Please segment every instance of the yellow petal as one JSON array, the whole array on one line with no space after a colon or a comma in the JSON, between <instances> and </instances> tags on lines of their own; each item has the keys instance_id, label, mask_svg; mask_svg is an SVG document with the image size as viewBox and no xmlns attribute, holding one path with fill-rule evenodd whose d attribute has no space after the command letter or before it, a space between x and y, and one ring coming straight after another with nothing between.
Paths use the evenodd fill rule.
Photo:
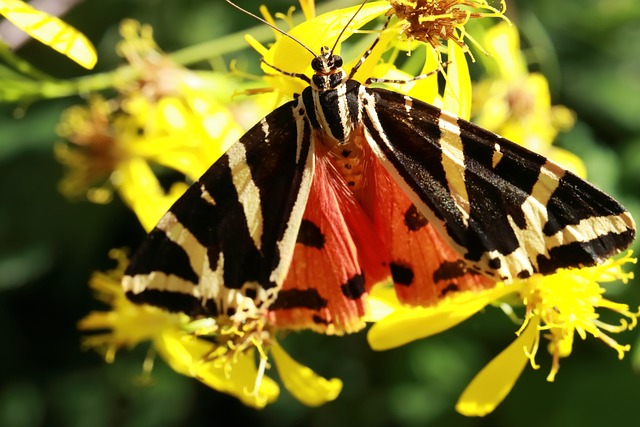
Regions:
<instances>
[{"instance_id":1,"label":"yellow petal","mask_svg":"<svg viewBox=\"0 0 640 427\"><path fill-rule=\"evenodd\" d=\"M4 15L8 20L34 38L71 59L87 69L92 69L97 61L97 55L95 49L89 40L77 30L56 17L38 10L19 0L2 0L0 4L0 14Z\"/></svg>"},{"instance_id":2,"label":"yellow petal","mask_svg":"<svg viewBox=\"0 0 640 427\"><path fill-rule=\"evenodd\" d=\"M86 331L105 330L109 332L102 335L108 343L116 348L136 346L139 342L152 339L167 330L176 328L181 322L181 316L152 306L135 304L129 301L125 296L120 283L122 272L121 270L118 276L114 277L109 273L94 273L90 282L91 287L98 293L98 298L113 307L110 311L93 311L78 323L79 328Z\"/></svg>"},{"instance_id":3,"label":"yellow petal","mask_svg":"<svg viewBox=\"0 0 640 427\"><path fill-rule=\"evenodd\" d=\"M168 331L154 341L155 346L159 353L176 372L196 378L212 388L234 396L250 407L261 408L275 400L279 394L279 389L276 383L268 377L262 377L258 380L258 373L255 364L253 351L244 352L237 355L230 360L223 360L219 358L208 359L207 357L214 348L212 343L178 331Z\"/></svg>"},{"instance_id":4,"label":"yellow petal","mask_svg":"<svg viewBox=\"0 0 640 427\"><path fill-rule=\"evenodd\" d=\"M534 347L539 335L538 327L539 321L535 316L518 338L479 372L467 387L456 404L456 410L466 416L483 416L493 411L508 394L521 374L529 359L528 355Z\"/></svg>"},{"instance_id":5,"label":"yellow petal","mask_svg":"<svg viewBox=\"0 0 640 427\"><path fill-rule=\"evenodd\" d=\"M312 0L300 0L300 5L303 12L306 20L310 20L314 18L316 13L315 6L315 2Z\"/></svg>"},{"instance_id":6,"label":"yellow petal","mask_svg":"<svg viewBox=\"0 0 640 427\"><path fill-rule=\"evenodd\" d=\"M444 94L444 110L451 112L466 120L470 119L472 93L471 90L471 81L467 62L465 52L459 45L452 40L448 40L448 57L452 62L447 68L447 81Z\"/></svg>"},{"instance_id":7,"label":"yellow petal","mask_svg":"<svg viewBox=\"0 0 640 427\"><path fill-rule=\"evenodd\" d=\"M379 70L384 70L384 68L390 66L394 68L396 67L381 60L382 56L388 48L390 44L397 40L397 33L393 31L385 31L379 35L379 39L378 43L369 54L366 60L358 69L352 79L361 82L365 81L370 77L376 77L396 79L403 79L407 80L414 77L400 70L396 70L403 75L395 77L390 75L379 73ZM360 60L362 56L358 56L349 60L345 59L344 69L350 71ZM408 83L407 88L413 87L416 83ZM400 92L406 93L402 85L400 85Z\"/></svg>"},{"instance_id":8,"label":"yellow petal","mask_svg":"<svg viewBox=\"0 0 640 427\"><path fill-rule=\"evenodd\" d=\"M186 190L188 186L183 183L177 183L172 186L169 192L165 193L156 177L147 162L141 159L131 159L131 161L122 164L118 171L117 184L120 194L125 203L134 211L145 230L150 231L157 223L162 216L170 207Z\"/></svg>"},{"instance_id":9,"label":"yellow petal","mask_svg":"<svg viewBox=\"0 0 640 427\"><path fill-rule=\"evenodd\" d=\"M294 397L307 406L318 406L335 399L341 391L342 387L342 380L335 378L328 380L318 375L309 368L298 363L290 357L278 343L274 342L271 347L271 351L279 374L285 387Z\"/></svg>"},{"instance_id":10,"label":"yellow petal","mask_svg":"<svg viewBox=\"0 0 640 427\"><path fill-rule=\"evenodd\" d=\"M244 37L248 44L262 56L264 57L268 52L268 49L264 46L252 36L248 34L247 33Z\"/></svg>"},{"instance_id":11,"label":"yellow petal","mask_svg":"<svg viewBox=\"0 0 640 427\"><path fill-rule=\"evenodd\" d=\"M499 286L495 288L479 292L465 292L442 302L436 306L427 308L421 307L403 307L373 325L369 331L367 338L372 349L380 351L397 347L419 339L434 335L450 328L462 322L492 302L508 293L516 291L515 286Z\"/></svg>"},{"instance_id":12,"label":"yellow petal","mask_svg":"<svg viewBox=\"0 0 640 427\"><path fill-rule=\"evenodd\" d=\"M197 372L197 378L209 386L218 390L232 395L236 397L246 405L258 408L262 408L268 404L276 400L279 395L279 386L270 378L265 376L256 369L254 351L247 351L236 356L227 371L222 367L216 366L214 362L202 363ZM225 372L229 375L225 377Z\"/></svg>"},{"instance_id":13,"label":"yellow petal","mask_svg":"<svg viewBox=\"0 0 640 427\"><path fill-rule=\"evenodd\" d=\"M188 124L188 120L190 113L186 108L181 98L168 96L158 100L156 111L156 126L167 132L175 131L173 132L184 131Z\"/></svg>"},{"instance_id":14,"label":"yellow petal","mask_svg":"<svg viewBox=\"0 0 640 427\"><path fill-rule=\"evenodd\" d=\"M80 320L77 325L78 329L83 330L91 330L108 329L113 326L113 322L112 317L109 312L105 311L93 311L86 315Z\"/></svg>"},{"instance_id":15,"label":"yellow petal","mask_svg":"<svg viewBox=\"0 0 640 427\"><path fill-rule=\"evenodd\" d=\"M373 287L369 294L368 302L369 306L368 314L363 318L367 322L377 322L388 316L398 309L401 305L397 298L393 285L384 284L380 284Z\"/></svg>"},{"instance_id":16,"label":"yellow petal","mask_svg":"<svg viewBox=\"0 0 640 427\"><path fill-rule=\"evenodd\" d=\"M408 95L417 99L433 104L438 95L438 73L434 73L429 77L416 81L414 86L407 92ZM436 51L429 45L426 48L426 56L425 63L421 71L421 75L433 72L441 65Z\"/></svg>"},{"instance_id":17,"label":"yellow petal","mask_svg":"<svg viewBox=\"0 0 640 427\"><path fill-rule=\"evenodd\" d=\"M526 75L528 71L526 62L520 48L520 42L517 28L507 22L500 22L486 31L484 44L490 56L495 59L502 77L507 80L511 80L521 76Z\"/></svg>"}]
</instances>

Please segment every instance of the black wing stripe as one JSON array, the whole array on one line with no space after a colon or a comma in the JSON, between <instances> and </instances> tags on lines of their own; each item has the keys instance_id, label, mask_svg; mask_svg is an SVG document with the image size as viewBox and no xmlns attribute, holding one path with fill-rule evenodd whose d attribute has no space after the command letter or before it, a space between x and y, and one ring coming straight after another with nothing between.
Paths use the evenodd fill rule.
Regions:
<instances>
[{"instance_id":1,"label":"black wing stripe","mask_svg":"<svg viewBox=\"0 0 640 427\"><path fill-rule=\"evenodd\" d=\"M500 150L505 140L488 131L456 118L456 122L460 129L462 142L464 149L465 171L465 182L468 189L473 217L480 219L484 227L497 219L495 217L483 218L489 212L501 211L499 227L508 228L507 215L511 216L514 222L522 228L526 228L526 223L524 215L520 207L533 192L534 187L538 180L542 166L546 163L546 158L528 151L520 150L515 157L511 146L504 154ZM487 196L484 190L490 190L492 210L487 210L475 203ZM486 174L488 164L492 166L493 172L490 178ZM499 152L500 160L493 164ZM507 186L514 191L504 191ZM508 183L502 177L508 177ZM509 253L508 249L500 252ZM486 141L494 141L493 145Z\"/></svg>"},{"instance_id":2,"label":"black wing stripe","mask_svg":"<svg viewBox=\"0 0 640 427\"><path fill-rule=\"evenodd\" d=\"M568 171L567 174L561 179L558 187L553 194L547 205L548 209L554 213L554 217L549 219L543 230L545 234L549 236L554 234L561 230L565 225L575 225L586 219L595 216L594 213L600 213L600 216L607 215L620 215L625 213L625 209L618 203L607 195L594 188L589 184L586 188L584 181Z\"/></svg>"},{"instance_id":3,"label":"black wing stripe","mask_svg":"<svg viewBox=\"0 0 640 427\"><path fill-rule=\"evenodd\" d=\"M210 299L203 304L202 298L197 298L192 295L175 292L170 292L153 289L148 289L143 292L137 294L131 291L126 291L126 295L133 303L143 303L162 307L171 312L185 312L194 317L204 316L209 317L214 317L218 315L218 309L216 304Z\"/></svg>"},{"instance_id":4,"label":"black wing stripe","mask_svg":"<svg viewBox=\"0 0 640 427\"><path fill-rule=\"evenodd\" d=\"M199 283L199 277L193 269L190 262L188 255L180 245L172 241L162 229L154 228L150 233L140 249L142 254L134 258L128 267L128 272L135 271L135 274L150 274L155 272L159 272L167 275L174 275L194 286ZM164 261L168 259L172 259L171 264Z\"/></svg>"},{"instance_id":5,"label":"black wing stripe","mask_svg":"<svg viewBox=\"0 0 640 427\"><path fill-rule=\"evenodd\" d=\"M493 250L503 255L510 255L522 245L511 223L513 223L524 229L528 228L526 214L521 207L532 193L540 174L541 167L547 161L544 157L522 150L514 156L509 142L488 131L474 126L442 111L442 115L451 117L452 122L459 126L464 156L464 185L467 190L470 215L469 225L465 235L466 258L473 260L480 260L483 254ZM498 163L493 162L499 149L501 154Z\"/></svg>"}]
</instances>

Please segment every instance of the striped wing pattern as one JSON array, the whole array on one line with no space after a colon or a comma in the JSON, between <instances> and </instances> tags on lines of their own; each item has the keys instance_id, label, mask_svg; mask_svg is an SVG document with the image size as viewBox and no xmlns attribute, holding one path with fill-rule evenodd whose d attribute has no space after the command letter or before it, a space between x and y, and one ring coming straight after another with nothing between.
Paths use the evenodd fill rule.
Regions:
<instances>
[{"instance_id":1,"label":"striped wing pattern","mask_svg":"<svg viewBox=\"0 0 640 427\"><path fill-rule=\"evenodd\" d=\"M123 279L124 290L131 300L161 306L172 311L182 311L194 316L232 316L236 319L274 301L287 273L293 254L293 249L311 185L313 170L311 131L303 109L295 100L276 110L251 129L220 158L169 210L150 233L132 259Z\"/></svg>"},{"instance_id":2,"label":"striped wing pattern","mask_svg":"<svg viewBox=\"0 0 640 427\"><path fill-rule=\"evenodd\" d=\"M361 86L360 95L364 111L363 118L368 140L381 163L419 210L471 269L504 281L527 277L534 273L549 274L560 268L592 265L617 253L631 243L635 234L635 225L629 213L616 201L590 184L553 162L520 146L435 107L395 92Z\"/></svg>"}]
</instances>

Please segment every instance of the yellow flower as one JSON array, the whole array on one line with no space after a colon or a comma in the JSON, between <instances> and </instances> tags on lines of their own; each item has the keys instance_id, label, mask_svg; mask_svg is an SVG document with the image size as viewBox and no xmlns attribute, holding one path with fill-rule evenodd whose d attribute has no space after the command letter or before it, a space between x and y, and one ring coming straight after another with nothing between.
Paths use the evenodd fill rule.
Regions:
<instances>
[{"instance_id":1,"label":"yellow flower","mask_svg":"<svg viewBox=\"0 0 640 427\"><path fill-rule=\"evenodd\" d=\"M551 145L559 131L566 131L572 127L575 120L574 113L563 105L551 105L551 97L547 80L541 73L529 73L525 56L520 50L520 43L517 29L505 23L500 23L484 32L483 44L490 56L485 61L488 75L474 86L474 123L556 161L583 177L587 174L584 165L578 157L567 151Z\"/></svg>"},{"instance_id":2,"label":"yellow flower","mask_svg":"<svg viewBox=\"0 0 640 427\"><path fill-rule=\"evenodd\" d=\"M602 297L605 291L598 283L619 280L626 283L633 278L633 273L626 273L619 268L626 263L636 263L630 252L617 260L612 259L600 265L577 270L571 269L563 269L550 276L535 276L525 282L520 293L527 310L523 328L527 327L527 322L534 317L539 317L542 324L541 330L546 331L545 337L550 341L549 351L553 356L553 365L547 379L553 381L559 368L559 359L570 355L574 336L576 332L580 338L585 339L588 334L599 339L617 351L619 359L623 358L625 352L629 350L629 346L620 345L605 332L618 333L634 328L637 322L637 314L631 312L627 304L616 303ZM623 316L619 325L609 324L599 319L598 308L607 309Z\"/></svg>"},{"instance_id":3,"label":"yellow flower","mask_svg":"<svg viewBox=\"0 0 640 427\"><path fill-rule=\"evenodd\" d=\"M125 21L122 26L124 40L119 46L119 51L134 67L141 77L132 81L119 83L120 94L116 99L106 100L97 95L90 98L88 107L74 106L64 112L57 132L72 144L58 144L56 148L57 158L69 169L61 184L61 190L68 196L86 195L92 202L103 203L110 201L113 189L117 190L125 201L137 214L145 229L149 230L187 187L180 182L166 192L162 187L152 166L162 166L179 172L194 182L234 142L242 135L243 130L217 96L228 99L232 91L228 81L214 74L204 77L174 64L159 51L152 38L150 28L131 21ZM214 96L216 90L224 95Z\"/></svg>"},{"instance_id":4,"label":"yellow flower","mask_svg":"<svg viewBox=\"0 0 640 427\"><path fill-rule=\"evenodd\" d=\"M261 408L275 400L280 393L277 383L264 374L269 365L269 352L285 387L301 402L310 406L317 406L335 399L341 391L342 382L336 378L328 380L319 376L309 368L298 363L289 356L274 338L276 331L270 329L263 318L253 319L242 325L216 325L213 319L193 320L183 314L170 313L156 307L134 304L127 299L122 290L120 283L126 264L126 258L122 252L113 250L111 254L118 262L118 268L106 273L96 273L89 284L97 293L99 299L112 306L110 311L94 311L79 322L79 328L88 331L102 330L104 332L85 337L83 343L85 347L94 348L104 355L107 362L113 362L117 350L124 347L131 348L144 341L150 341L158 355L163 358L172 369L181 374L195 378L212 388L236 397L250 407ZM256 352L259 360L257 367L255 360Z\"/></svg>"},{"instance_id":5,"label":"yellow flower","mask_svg":"<svg viewBox=\"0 0 640 427\"><path fill-rule=\"evenodd\" d=\"M466 416L482 416L492 411L506 396L515 383L527 362L536 370L535 357L539 346L540 334L549 341L548 350L552 356L552 366L546 380L554 381L559 368L559 359L570 355L575 334L584 340L589 335L599 339L616 351L620 360L631 346L618 343L606 333L617 333L635 328L639 314L631 312L628 305L613 302L603 297L605 291L598 283L619 280L626 283L633 278L633 273L626 273L620 268L624 264L637 262L629 253L617 260L610 260L598 266L579 269L565 269L549 276L536 276L516 284L526 309L525 318L517 339L478 374L463 393L455 408ZM618 326L599 320L600 314L596 309L605 309L618 313L621 317Z\"/></svg>"},{"instance_id":6,"label":"yellow flower","mask_svg":"<svg viewBox=\"0 0 640 427\"><path fill-rule=\"evenodd\" d=\"M637 262L629 253L617 260L611 259L601 265L579 269L561 269L557 273L547 276L535 275L525 280L519 280L509 285L498 283L495 288L476 292L452 293L436 306L424 308L413 308L401 306L384 292L373 292L371 298L377 300L377 307L383 306L388 314L372 326L368 334L369 345L376 350L384 350L400 346L412 341L436 334L456 325L491 304L501 304L518 299L526 308L525 317L516 340L479 373L462 395L457 405L457 410L465 415L483 416L490 412L504 399L515 383L528 361L536 369L535 359L541 336L549 341L548 350L552 356L553 362L547 381L553 381L559 369L559 359L570 355L575 334L584 339L589 335L602 341L617 351L619 359L623 357L629 346L619 344L608 334L621 332L635 327L639 313L633 313L626 304L615 303L603 297L605 291L599 284L619 280L626 283L633 278L633 273L626 273L621 268L624 264ZM606 309L622 315L619 325L612 325L600 320L599 309Z\"/></svg>"},{"instance_id":7,"label":"yellow flower","mask_svg":"<svg viewBox=\"0 0 640 427\"><path fill-rule=\"evenodd\" d=\"M510 345L487 365L482 370L468 385L456 404L456 410L465 416L483 416L493 411L498 404L506 397L529 361L528 355L536 353L539 341L539 317L533 317L529 324Z\"/></svg>"}]
</instances>

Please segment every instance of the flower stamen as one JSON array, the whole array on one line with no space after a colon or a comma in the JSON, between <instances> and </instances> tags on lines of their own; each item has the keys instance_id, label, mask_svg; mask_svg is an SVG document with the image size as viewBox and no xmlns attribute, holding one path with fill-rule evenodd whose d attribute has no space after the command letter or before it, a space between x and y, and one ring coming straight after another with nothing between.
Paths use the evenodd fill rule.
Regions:
<instances>
[{"instance_id":1,"label":"flower stamen","mask_svg":"<svg viewBox=\"0 0 640 427\"><path fill-rule=\"evenodd\" d=\"M402 22L400 32L405 34L408 39L421 41L429 44L438 52L444 48L444 41L451 40L457 44L464 52L469 53L469 49L465 42L465 38L484 52L481 46L467 34L465 26L471 18L481 18L498 17L508 21L504 14L506 10L506 5L504 1L500 0L500 9L490 6L486 0L418 0L414 1L402 0L391 0L392 9L391 13L395 14ZM459 6L467 8L485 10L483 12L460 8Z\"/></svg>"}]
</instances>

